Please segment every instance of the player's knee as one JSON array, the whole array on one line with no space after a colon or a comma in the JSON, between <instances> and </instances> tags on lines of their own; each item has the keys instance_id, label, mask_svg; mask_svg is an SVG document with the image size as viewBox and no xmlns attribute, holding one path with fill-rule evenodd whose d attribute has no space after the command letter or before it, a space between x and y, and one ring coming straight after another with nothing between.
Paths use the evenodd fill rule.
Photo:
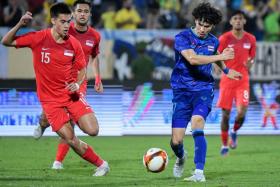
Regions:
<instances>
[{"instance_id":1,"label":"player's knee","mask_svg":"<svg viewBox=\"0 0 280 187\"><path fill-rule=\"evenodd\" d=\"M170 144L175 146L178 145L183 144L183 140L181 139L172 139L170 143L172 143Z\"/></svg>"},{"instance_id":2,"label":"player's knee","mask_svg":"<svg viewBox=\"0 0 280 187\"><path fill-rule=\"evenodd\" d=\"M77 147L79 144L79 140L76 138L71 138L67 139L64 139L69 146L73 147Z\"/></svg>"},{"instance_id":3,"label":"player's knee","mask_svg":"<svg viewBox=\"0 0 280 187\"><path fill-rule=\"evenodd\" d=\"M39 123L41 127L46 128L50 126L47 118L45 114L46 113L42 113L40 117L40 119Z\"/></svg>"},{"instance_id":4,"label":"player's knee","mask_svg":"<svg viewBox=\"0 0 280 187\"><path fill-rule=\"evenodd\" d=\"M99 128L97 127L98 128L93 128L87 131L86 133L90 136L97 136L99 132Z\"/></svg>"},{"instance_id":5,"label":"player's knee","mask_svg":"<svg viewBox=\"0 0 280 187\"><path fill-rule=\"evenodd\" d=\"M200 129L204 129L204 125L205 121L202 117L195 117L197 118L193 118L191 124L192 131L193 130Z\"/></svg>"}]
</instances>

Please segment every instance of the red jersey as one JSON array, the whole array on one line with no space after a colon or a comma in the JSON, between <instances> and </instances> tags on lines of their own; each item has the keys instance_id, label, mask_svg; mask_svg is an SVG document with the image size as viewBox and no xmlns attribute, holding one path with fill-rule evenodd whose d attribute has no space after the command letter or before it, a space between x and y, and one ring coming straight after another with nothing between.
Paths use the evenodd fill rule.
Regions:
<instances>
[{"instance_id":1,"label":"red jersey","mask_svg":"<svg viewBox=\"0 0 280 187\"><path fill-rule=\"evenodd\" d=\"M247 32L243 32L245 33L241 39L237 39L230 30L219 37L220 44L218 48L218 50L221 54L225 48L230 47L234 49L235 57L234 59L225 61L226 66L231 69L233 69L241 73L242 75L242 79L240 80L233 80L229 79L226 75L223 74L221 78L220 86L224 86L233 87L244 85L244 84L249 85L249 73L246 64L249 58L253 59L255 57L256 51L256 41L255 37L251 34Z\"/></svg>"},{"instance_id":2,"label":"red jersey","mask_svg":"<svg viewBox=\"0 0 280 187\"><path fill-rule=\"evenodd\" d=\"M47 29L36 32L31 32L21 36L16 37L16 47L19 48L24 47L28 47L32 49L33 57L33 64L36 77L37 93L40 101L43 102L55 101L56 102L65 102L69 101L71 97L69 91L65 88L67 83L74 82L75 78L73 78L72 71L74 65L79 70L85 67L86 64L84 56L81 45L78 40L71 36L66 39L64 43L57 43L54 39L51 34L51 29Z\"/></svg>"},{"instance_id":3,"label":"red jersey","mask_svg":"<svg viewBox=\"0 0 280 187\"><path fill-rule=\"evenodd\" d=\"M90 57L91 55L93 59L94 58L99 54L99 48L100 38L101 38L99 33L94 29L93 28L88 26L88 30L84 32L80 32L76 30L73 21L70 25L70 27L68 33L78 39L81 44L85 56L86 64L86 68L89 62ZM86 94L87 84L87 80L85 77L85 81L82 83L80 91L84 94ZM73 73L73 77L77 77L78 72L74 69Z\"/></svg>"},{"instance_id":4,"label":"red jersey","mask_svg":"<svg viewBox=\"0 0 280 187\"><path fill-rule=\"evenodd\" d=\"M87 66L91 55L94 59L99 53L99 48L100 38L101 38L99 33L94 29L88 26L88 30L84 32L80 32L76 30L73 21L70 25L70 27L68 33L76 38L81 44L83 51L85 55L86 64Z\"/></svg>"}]
</instances>

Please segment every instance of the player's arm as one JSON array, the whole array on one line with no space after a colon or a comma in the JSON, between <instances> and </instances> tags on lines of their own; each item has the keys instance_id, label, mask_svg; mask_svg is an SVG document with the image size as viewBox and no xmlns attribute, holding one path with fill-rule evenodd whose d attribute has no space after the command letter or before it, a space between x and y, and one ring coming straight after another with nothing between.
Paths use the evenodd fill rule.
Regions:
<instances>
[{"instance_id":1,"label":"player's arm","mask_svg":"<svg viewBox=\"0 0 280 187\"><path fill-rule=\"evenodd\" d=\"M67 89L71 92L75 92L79 90L80 88L80 86L84 80L86 75L86 65L84 53L83 53L81 45L76 39L73 43L73 44L75 55L74 61L73 61L78 71L77 79L76 82L69 83L71 84L66 83L66 89Z\"/></svg>"},{"instance_id":2,"label":"player's arm","mask_svg":"<svg viewBox=\"0 0 280 187\"><path fill-rule=\"evenodd\" d=\"M238 80L242 77L242 74L232 69L227 68L224 62L222 61L218 61L214 62L220 69L224 74L226 74L227 77L231 79Z\"/></svg>"},{"instance_id":3,"label":"player's arm","mask_svg":"<svg viewBox=\"0 0 280 187\"><path fill-rule=\"evenodd\" d=\"M222 61L232 59L234 58L234 52L232 48L225 48L221 54L213 55L200 55L196 54L194 50L192 49L188 49L181 51L181 53L188 62L192 65L203 65L211 63L218 61Z\"/></svg>"},{"instance_id":4,"label":"player's arm","mask_svg":"<svg viewBox=\"0 0 280 187\"><path fill-rule=\"evenodd\" d=\"M69 83L71 84L66 83L66 89L67 89L71 92L75 92L79 90L80 89L80 85L81 85L85 78L86 72L86 68L83 68L79 70L78 73L77 77L77 81L75 82Z\"/></svg>"},{"instance_id":5,"label":"player's arm","mask_svg":"<svg viewBox=\"0 0 280 187\"><path fill-rule=\"evenodd\" d=\"M1 41L2 44L6 46L13 47L17 46L16 45L15 36L17 32L21 27L26 26L29 21L32 20L32 13L27 11L21 18L19 22L5 35L4 36Z\"/></svg>"},{"instance_id":6,"label":"player's arm","mask_svg":"<svg viewBox=\"0 0 280 187\"><path fill-rule=\"evenodd\" d=\"M250 70L254 63L254 59L256 54L256 39L254 36L252 39L252 46L249 52L249 57L246 63L246 66L248 70Z\"/></svg>"},{"instance_id":7,"label":"player's arm","mask_svg":"<svg viewBox=\"0 0 280 187\"><path fill-rule=\"evenodd\" d=\"M100 64L99 60L98 55L92 59L93 69L93 71L95 75L95 87L94 85L96 92L101 93L103 92L103 85L101 80L100 69L99 63Z\"/></svg>"}]
</instances>

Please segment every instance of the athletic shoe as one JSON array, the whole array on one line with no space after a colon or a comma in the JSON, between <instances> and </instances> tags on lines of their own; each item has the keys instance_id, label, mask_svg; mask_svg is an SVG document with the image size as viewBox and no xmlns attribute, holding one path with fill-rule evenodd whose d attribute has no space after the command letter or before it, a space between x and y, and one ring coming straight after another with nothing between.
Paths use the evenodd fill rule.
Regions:
<instances>
[{"instance_id":1,"label":"athletic shoe","mask_svg":"<svg viewBox=\"0 0 280 187\"><path fill-rule=\"evenodd\" d=\"M40 124L34 129L33 136L36 140L37 140L41 138L46 128L42 128L40 125Z\"/></svg>"},{"instance_id":2,"label":"athletic shoe","mask_svg":"<svg viewBox=\"0 0 280 187\"><path fill-rule=\"evenodd\" d=\"M222 146L220 152L221 156L227 156L229 151L229 147L227 146Z\"/></svg>"},{"instance_id":3,"label":"athletic shoe","mask_svg":"<svg viewBox=\"0 0 280 187\"><path fill-rule=\"evenodd\" d=\"M194 174L191 176L183 179L184 181L193 182L205 182L206 180L202 170L200 171L195 170Z\"/></svg>"},{"instance_id":4,"label":"athletic shoe","mask_svg":"<svg viewBox=\"0 0 280 187\"><path fill-rule=\"evenodd\" d=\"M230 147L231 149L235 149L237 146L237 133L235 132L231 132L230 134L231 138L230 143Z\"/></svg>"},{"instance_id":5,"label":"athletic shoe","mask_svg":"<svg viewBox=\"0 0 280 187\"><path fill-rule=\"evenodd\" d=\"M184 170L184 166L187 155L187 154L185 151L183 158L181 158L181 159L177 157L176 161L173 168L173 174L175 178L179 178L182 177L183 172Z\"/></svg>"},{"instance_id":6,"label":"athletic shoe","mask_svg":"<svg viewBox=\"0 0 280 187\"><path fill-rule=\"evenodd\" d=\"M54 161L53 166L52 164L52 169L57 170L65 169L63 167L63 164L62 163L58 161Z\"/></svg>"},{"instance_id":7,"label":"athletic shoe","mask_svg":"<svg viewBox=\"0 0 280 187\"><path fill-rule=\"evenodd\" d=\"M95 176L105 176L110 170L110 169L108 164L105 160L102 165L97 168L96 169L94 174L92 175Z\"/></svg>"}]
</instances>

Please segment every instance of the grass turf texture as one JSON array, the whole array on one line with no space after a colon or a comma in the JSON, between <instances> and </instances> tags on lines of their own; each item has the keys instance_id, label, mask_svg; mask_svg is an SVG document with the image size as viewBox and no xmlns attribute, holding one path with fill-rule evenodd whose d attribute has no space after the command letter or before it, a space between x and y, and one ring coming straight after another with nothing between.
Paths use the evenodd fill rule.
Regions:
<instances>
[{"instance_id":1,"label":"grass turf texture","mask_svg":"<svg viewBox=\"0 0 280 187\"><path fill-rule=\"evenodd\" d=\"M205 172L207 182L202 184L185 182L180 179L173 179L172 170L175 158L169 146L170 136L125 136L123 137L81 137L81 139L92 145L97 152L110 163L111 171L106 177L91 177L94 170L92 166L85 161L80 159L71 149L64 162L64 170L56 171L50 169L54 158L57 146L58 137L43 137L41 140L37 141L30 137L0 137L0 186L108 186L113 187L134 186L160 186L255 186L280 186L279 141L279 136L240 136L237 150L230 150L229 156L225 157L221 157L219 153L220 149L220 136L207 136L208 145L207 162ZM166 170L158 174L147 172L142 163L142 156L150 147L159 147L165 149L169 156L169 163ZM193 160L193 140L189 135L184 140L185 147L188 151L188 159L185 166L184 177L190 176L191 171L194 167Z\"/></svg>"}]
</instances>

